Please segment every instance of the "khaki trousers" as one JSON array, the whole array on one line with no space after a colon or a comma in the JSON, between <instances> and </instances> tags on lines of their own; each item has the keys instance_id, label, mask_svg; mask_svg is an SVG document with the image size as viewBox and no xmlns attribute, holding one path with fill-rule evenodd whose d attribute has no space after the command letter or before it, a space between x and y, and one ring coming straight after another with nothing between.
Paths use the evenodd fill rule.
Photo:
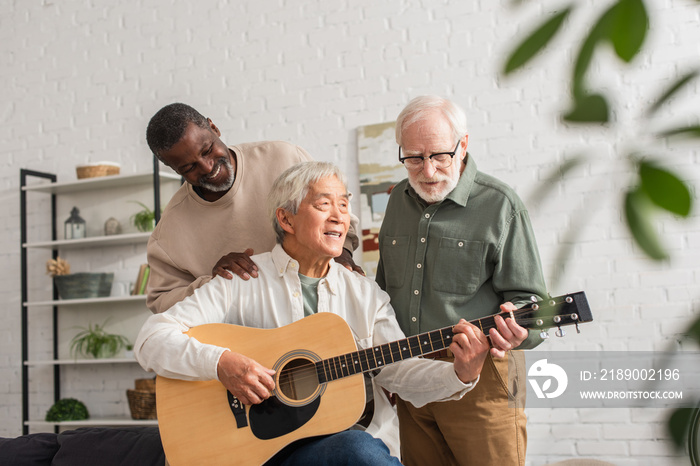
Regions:
<instances>
[{"instance_id":1,"label":"khaki trousers","mask_svg":"<svg viewBox=\"0 0 700 466\"><path fill-rule=\"evenodd\" d=\"M397 408L400 424L401 460L407 466L449 465L472 466L524 466L527 438L524 409L526 387L524 354L520 351L512 351L503 359L494 359L489 355L484 364L478 384L460 400L431 403L419 409L397 397Z\"/></svg>"}]
</instances>

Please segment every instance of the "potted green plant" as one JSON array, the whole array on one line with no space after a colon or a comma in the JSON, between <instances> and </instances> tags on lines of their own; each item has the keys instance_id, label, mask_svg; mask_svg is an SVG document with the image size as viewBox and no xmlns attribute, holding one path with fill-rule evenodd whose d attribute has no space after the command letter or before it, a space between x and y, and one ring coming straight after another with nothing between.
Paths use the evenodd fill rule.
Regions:
<instances>
[{"instance_id":1,"label":"potted green plant","mask_svg":"<svg viewBox=\"0 0 700 466\"><path fill-rule=\"evenodd\" d=\"M137 229L142 232L149 232L154 230L155 224L155 212L143 203L136 201L130 201L140 205L143 209L131 216L132 222Z\"/></svg>"},{"instance_id":2,"label":"potted green plant","mask_svg":"<svg viewBox=\"0 0 700 466\"><path fill-rule=\"evenodd\" d=\"M89 414L85 404L78 400L73 398L64 398L56 402L47 412L45 419L48 422L56 422L69 421L84 420L89 418Z\"/></svg>"},{"instance_id":3,"label":"potted green plant","mask_svg":"<svg viewBox=\"0 0 700 466\"><path fill-rule=\"evenodd\" d=\"M83 330L74 336L71 342L71 353L76 359L78 355L91 356L95 358L109 358L114 356L120 351L130 345L130 343L127 338L121 335L113 334L106 332L104 328L106 321L103 325L95 324L94 327L91 323L87 328L81 327Z\"/></svg>"}]
</instances>

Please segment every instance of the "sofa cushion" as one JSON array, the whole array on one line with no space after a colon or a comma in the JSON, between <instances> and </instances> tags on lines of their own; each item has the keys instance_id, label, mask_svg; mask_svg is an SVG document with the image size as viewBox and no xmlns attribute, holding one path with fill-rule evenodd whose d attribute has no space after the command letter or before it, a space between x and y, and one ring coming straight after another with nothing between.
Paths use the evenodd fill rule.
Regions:
<instances>
[{"instance_id":1,"label":"sofa cushion","mask_svg":"<svg viewBox=\"0 0 700 466\"><path fill-rule=\"evenodd\" d=\"M36 433L14 438L0 438L0 465L27 466L49 466L54 456L59 449L59 444L57 440L57 435L53 433Z\"/></svg>"},{"instance_id":2,"label":"sofa cushion","mask_svg":"<svg viewBox=\"0 0 700 466\"><path fill-rule=\"evenodd\" d=\"M51 466L91 466L95 465L106 466L163 466L165 462L165 457L157 427L132 427L128 428L82 428L60 433L57 437L59 447Z\"/></svg>"}]
</instances>

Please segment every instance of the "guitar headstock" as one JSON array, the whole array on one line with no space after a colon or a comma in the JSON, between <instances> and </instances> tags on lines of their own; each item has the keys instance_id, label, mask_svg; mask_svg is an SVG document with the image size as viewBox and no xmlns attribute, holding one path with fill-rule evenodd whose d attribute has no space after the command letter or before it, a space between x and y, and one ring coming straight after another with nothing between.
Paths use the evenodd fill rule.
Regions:
<instances>
[{"instance_id":1,"label":"guitar headstock","mask_svg":"<svg viewBox=\"0 0 700 466\"><path fill-rule=\"evenodd\" d=\"M578 324L593 321L592 314L585 293L581 291L535 302L524 306L513 312L517 323L526 329L540 329L542 338L548 338L546 330L552 328L557 327L556 336L562 336L566 333L560 327L575 325L578 333Z\"/></svg>"}]
</instances>

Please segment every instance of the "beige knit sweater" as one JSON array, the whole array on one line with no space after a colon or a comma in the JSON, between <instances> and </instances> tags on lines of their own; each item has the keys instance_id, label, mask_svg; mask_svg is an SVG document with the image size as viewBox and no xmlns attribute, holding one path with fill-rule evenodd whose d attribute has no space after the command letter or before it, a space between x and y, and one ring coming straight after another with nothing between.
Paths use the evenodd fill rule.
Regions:
<instances>
[{"instance_id":1,"label":"beige knit sweater","mask_svg":"<svg viewBox=\"0 0 700 466\"><path fill-rule=\"evenodd\" d=\"M260 142L229 146L236 156L236 177L232 188L221 198L213 202L205 201L199 197L188 183L183 184L167 205L160 220L149 241L147 249L148 262L151 268L148 286L147 306L155 313L163 312L192 293L197 288L211 279L211 270L221 257L231 252L242 252L249 247L260 253L271 251L275 244L275 235L266 211L267 195L274 180L286 169L297 163L312 160L308 153L301 147L284 142ZM355 216L346 245L351 250L358 246L355 231L358 222Z\"/></svg>"}]
</instances>

